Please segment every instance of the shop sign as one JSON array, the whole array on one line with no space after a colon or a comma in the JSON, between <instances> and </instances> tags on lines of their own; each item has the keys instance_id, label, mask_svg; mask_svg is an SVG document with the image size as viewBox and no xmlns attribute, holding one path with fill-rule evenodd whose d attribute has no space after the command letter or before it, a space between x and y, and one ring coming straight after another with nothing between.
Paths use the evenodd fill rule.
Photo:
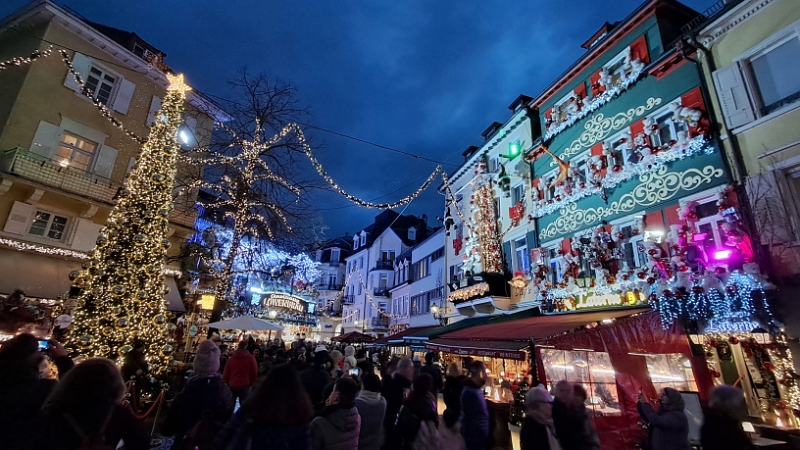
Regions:
<instances>
[{"instance_id":1,"label":"shop sign","mask_svg":"<svg viewBox=\"0 0 800 450\"><path fill-rule=\"evenodd\" d=\"M190 337L194 337L196 336L198 331L198 327L194 324L189 327L189 335Z\"/></svg>"},{"instance_id":2,"label":"shop sign","mask_svg":"<svg viewBox=\"0 0 800 450\"><path fill-rule=\"evenodd\" d=\"M757 343L762 344L768 344L772 342L772 336L768 333L737 333L736 336L742 339L742 337L746 337L754 339ZM689 337L692 343L696 345L702 345L706 343L711 340L715 340L716 339L712 336L694 334L690 334Z\"/></svg>"},{"instance_id":3,"label":"shop sign","mask_svg":"<svg viewBox=\"0 0 800 450\"><path fill-rule=\"evenodd\" d=\"M498 358L524 361L528 358L526 352L522 351L495 349L470 348L464 347L456 347L429 343L425 344L425 349L463 356L472 356Z\"/></svg>"},{"instance_id":4,"label":"shop sign","mask_svg":"<svg viewBox=\"0 0 800 450\"><path fill-rule=\"evenodd\" d=\"M278 293L272 294L264 299L264 307L277 307L292 310L302 314L305 314L305 304L303 300L297 297L285 294Z\"/></svg>"}]
</instances>

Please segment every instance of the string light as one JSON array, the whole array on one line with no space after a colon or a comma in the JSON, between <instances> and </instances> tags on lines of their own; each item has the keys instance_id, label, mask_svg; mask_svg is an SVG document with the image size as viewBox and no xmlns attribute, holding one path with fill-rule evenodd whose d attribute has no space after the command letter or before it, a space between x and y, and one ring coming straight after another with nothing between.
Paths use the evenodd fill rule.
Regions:
<instances>
[{"instance_id":1,"label":"string light","mask_svg":"<svg viewBox=\"0 0 800 450\"><path fill-rule=\"evenodd\" d=\"M456 290L449 295L448 300L452 302L459 301L468 300L476 297L481 296L488 292L489 292L490 288L487 282L482 282L477 284Z\"/></svg>"},{"instance_id":2,"label":"string light","mask_svg":"<svg viewBox=\"0 0 800 450\"><path fill-rule=\"evenodd\" d=\"M379 313L380 315L389 317L391 318L402 317L402 315L388 313L381 307L379 305L369 293L366 285L364 281L361 273L359 267L355 264L354 269L358 276L360 284L364 292L366 298Z\"/></svg>"},{"instance_id":3,"label":"string light","mask_svg":"<svg viewBox=\"0 0 800 450\"><path fill-rule=\"evenodd\" d=\"M494 211L494 203L495 195L490 182L476 189L474 195L474 201L477 208L475 218L477 225L477 237L481 259L481 265L484 271L491 272L501 272L502 268L502 260L499 240L496 228L497 222Z\"/></svg>"},{"instance_id":4,"label":"string light","mask_svg":"<svg viewBox=\"0 0 800 450\"><path fill-rule=\"evenodd\" d=\"M19 66L32 63L41 58L49 57L52 54L53 46L51 45L44 50L36 50L31 53L28 57L15 57L11 59L4 61L0 61L0 71L8 68L11 66Z\"/></svg>"},{"instance_id":5,"label":"string light","mask_svg":"<svg viewBox=\"0 0 800 450\"><path fill-rule=\"evenodd\" d=\"M175 348L167 343L168 325L165 295L169 292L163 273L167 249L171 245L167 237L169 213L173 207L172 192L177 170L176 162L179 145L177 136L188 88L183 81L182 75L168 75L169 85L166 95L138 162L120 190L119 198L97 240L97 244L83 270L69 274L76 286L82 288L74 315L73 329L66 344L73 356L115 358L120 365L136 341L146 346L145 358L155 376L164 377Z\"/></svg>"}]
</instances>

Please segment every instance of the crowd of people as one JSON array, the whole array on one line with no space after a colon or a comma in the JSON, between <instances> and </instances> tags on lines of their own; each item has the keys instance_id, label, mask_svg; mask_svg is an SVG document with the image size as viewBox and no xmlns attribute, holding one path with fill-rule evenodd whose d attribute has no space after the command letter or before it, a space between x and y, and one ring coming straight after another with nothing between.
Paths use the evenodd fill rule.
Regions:
<instances>
[{"instance_id":1,"label":"crowd of people","mask_svg":"<svg viewBox=\"0 0 800 450\"><path fill-rule=\"evenodd\" d=\"M371 356L363 349L357 352L354 347L330 348L322 344L296 343L288 348L279 343L239 342L233 352L218 342L206 340L199 345L182 389L169 404L159 433L174 438L172 449L257 450L473 450L512 449L509 427L497 426L495 406L485 398L486 368L482 361L468 361L466 372L453 362L443 373L432 352L426 355L424 365L406 357ZM113 449L122 441L125 450L144 450L150 448L150 434L123 399L127 388L121 371L110 359L92 358L74 365L59 342L52 341L47 354L57 367L59 381L42 378L46 359L33 335L20 334L0 347L0 441L5 450L47 449L66 450ZM542 385L528 390L525 397L525 418L520 431L521 450L599 450L600 440L585 405L587 393L582 386L562 380L555 385L554 397ZM701 437L705 450L744 450L751 446L741 426L745 409L741 389L721 385L713 391ZM643 421L649 424L649 448L653 450L689 450L689 428L681 393L666 387L661 393L658 410L640 394L638 409ZM133 362L124 370L135 377L138 370ZM442 412L437 405L440 394L445 406Z\"/></svg>"}]
</instances>

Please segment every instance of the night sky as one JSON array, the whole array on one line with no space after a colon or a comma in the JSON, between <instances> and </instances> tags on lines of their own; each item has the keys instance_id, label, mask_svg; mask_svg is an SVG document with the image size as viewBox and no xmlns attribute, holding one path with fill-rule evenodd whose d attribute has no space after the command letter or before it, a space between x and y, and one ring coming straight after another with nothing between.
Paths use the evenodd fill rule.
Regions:
<instances>
[{"instance_id":1,"label":"night sky","mask_svg":"<svg viewBox=\"0 0 800 450\"><path fill-rule=\"evenodd\" d=\"M579 46L606 22L622 20L640 4L640 0L595 1L459 0L348 1L344 0L224 1L195 0L125 1L70 0L67 5L92 21L134 32L167 54L165 62L203 92L226 98L233 96L227 83L243 68L289 81L298 88L301 100L310 108L312 125L451 164L444 167L451 172L462 162L461 152L469 145L481 145L481 132L493 121L504 122L510 118L508 106L520 93L535 97L585 51ZM325 146L317 156L343 188L365 200L393 201L412 192L437 165L424 161L324 132L308 130L314 141ZM337 194L319 191L313 197L328 227L327 237L352 233L368 225L380 211L358 207ZM435 191L438 182L405 209L405 214L428 214L431 226L442 213L444 199ZM6 0L0 3L0 18L29 3L25 0ZM701 11L714 0L693 0L686 3Z\"/></svg>"}]
</instances>

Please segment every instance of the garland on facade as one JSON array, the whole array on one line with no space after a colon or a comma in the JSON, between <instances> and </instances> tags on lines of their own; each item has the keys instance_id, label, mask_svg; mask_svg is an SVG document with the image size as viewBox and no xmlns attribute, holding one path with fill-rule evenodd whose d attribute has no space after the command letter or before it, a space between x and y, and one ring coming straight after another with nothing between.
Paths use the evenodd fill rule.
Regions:
<instances>
[{"instance_id":1,"label":"garland on facade","mask_svg":"<svg viewBox=\"0 0 800 450\"><path fill-rule=\"evenodd\" d=\"M610 75L603 70L601 71L599 83L607 89L598 96L591 98L581 99L573 97L571 103L567 108L567 117L563 120L559 120L557 116L549 121L545 123L545 128L544 141L548 141L555 136L573 125L583 118L595 111L628 89L638 81L642 74L645 64L638 60L630 60L627 64L627 69L626 74L616 85L612 85L613 83Z\"/></svg>"},{"instance_id":2,"label":"garland on facade","mask_svg":"<svg viewBox=\"0 0 800 450\"><path fill-rule=\"evenodd\" d=\"M494 212L494 202L495 196L491 181L475 190L472 198L471 205L473 212L474 221L473 225L477 231L477 235L470 236L469 243L477 240L479 260L480 267L487 272L502 272L502 252L498 236L497 223L497 219ZM474 253L467 258L476 254Z\"/></svg>"}]
</instances>

